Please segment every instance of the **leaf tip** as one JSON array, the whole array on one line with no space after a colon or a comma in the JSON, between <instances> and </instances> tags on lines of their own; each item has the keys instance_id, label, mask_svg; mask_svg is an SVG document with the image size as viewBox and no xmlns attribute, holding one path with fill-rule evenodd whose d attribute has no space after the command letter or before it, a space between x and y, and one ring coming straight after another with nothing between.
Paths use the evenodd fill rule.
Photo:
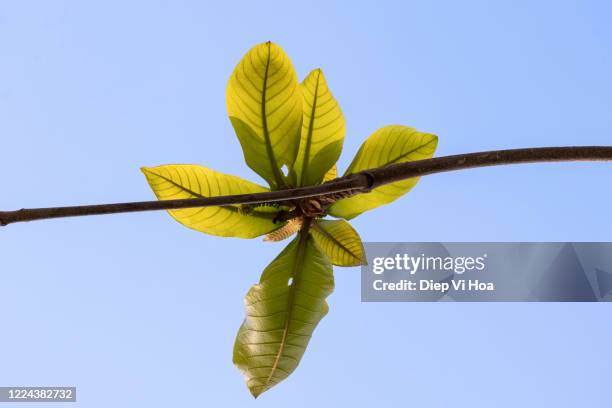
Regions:
<instances>
[{"instance_id":1,"label":"leaf tip","mask_svg":"<svg viewBox=\"0 0 612 408\"><path fill-rule=\"evenodd\" d=\"M143 174L147 179L147 180L151 180L149 179L158 175L156 173L153 167L145 167L144 166L140 167L140 169Z\"/></svg>"},{"instance_id":2,"label":"leaf tip","mask_svg":"<svg viewBox=\"0 0 612 408\"><path fill-rule=\"evenodd\" d=\"M312 78L316 81L317 81L322 78L324 78L323 72L321 68L320 67L316 67L309 72L307 76L307 79Z\"/></svg>"},{"instance_id":3,"label":"leaf tip","mask_svg":"<svg viewBox=\"0 0 612 408\"><path fill-rule=\"evenodd\" d=\"M425 134L431 138L431 142L433 145L434 150L437 148L439 140L439 137L435 134L431 133L427 133Z\"/></svg>"},{"instance_id":4,"label":"leaf tip","mask_svg":"<svg viewBox=\"0 0 612 408\"><path fill-rule=\"evenodd\" d=\"M250 385L252 386L247 386L249 390L250 393L254 399L256 399L262 394L266 391L270 389L270 386L264 385Z\"/></svg>"},{"instance_id":5,"label":"leaf tip","mask_svg":"<svg viewBox=\"0 0 612 408\"><path fill-rule=\"evenodd\" d=\"M278 47L277 44L276 44L270 40L269 40L261 44L265 47L267 47L268 51L271 51L274 47Z\"/></svg>"}]
</instances>

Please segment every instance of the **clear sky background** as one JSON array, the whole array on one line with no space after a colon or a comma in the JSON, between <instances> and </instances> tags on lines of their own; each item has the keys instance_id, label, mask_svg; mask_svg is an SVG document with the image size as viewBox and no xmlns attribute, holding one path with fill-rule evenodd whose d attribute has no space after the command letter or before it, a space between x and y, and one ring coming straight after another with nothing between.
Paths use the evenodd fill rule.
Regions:
<instances>
[{"instance_id":1,"label":"clear sky background","mask_svg":"<svg viewBox=\"0 0 612 408\"><path fill-rule=\"evenodd\" d=\"M347 134L340 169L345 169L365 137L384 124L405 124L440 135L438 155L502 148L557 145L612 145L612 8L607 1L469 1L283 2L113 1L0 1L0 209L154 199L138 167L172 163L197 163L261 183L244 162L225 110L225 85L234 66L252 45L269 40L279 43L291 57L301 79L314 67L321 67L347 118ZM336 269L336 290L329 300L331 311L318 327L300 366L288 380L253 401L231 359L234 337L243 317L243 296L284 244L211 237L183 228L163 212L57 220L12 225L0 231L0 385L76 385L81 407L255 406L278 407L349 406L479 407L608 406L611 366L612 310L608 304L361 304L359 268ZM570 164L564 163L490 168L427 176L402 200L359 217L354 224L365 241L612 241L612 167L608 164Z\"/></svg>"}]
</instances>

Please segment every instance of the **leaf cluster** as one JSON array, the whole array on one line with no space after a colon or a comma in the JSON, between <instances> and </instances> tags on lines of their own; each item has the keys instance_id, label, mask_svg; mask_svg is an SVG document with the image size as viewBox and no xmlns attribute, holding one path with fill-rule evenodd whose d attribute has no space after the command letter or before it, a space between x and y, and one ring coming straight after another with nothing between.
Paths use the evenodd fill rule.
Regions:
<instances>
[{"instance_id":1,"label":"leaf cluster","mask_svg":"<svg viewBox=\"0 0 612 408\"><path fill-rule=\"evenodd\" d=\"M411 190L419 179L412 178L376 188L367 193L325 202L315 199L293 200L273 205L208 207L170 210L169 214L184 226L209 234L225 237L252 238L264 235L267 241L279 241L297 235L264 271L258 283L251 288L245 297L246 315L235 340L233 361L243 374L250 392L255 397L288 377L299 364L315 328L328 311L326 299L333 291L334 283L332 266L358 266L366 261L360 236L347 221L367 211L392 202ZM341 154L346 130L345 118L329 87L321 69L313 69L300 84L290 59L278 45L268 42L254 46L236 66L227 84L226 100L228 113L248 166L266 182L268 187L197 165L175 164L141 169L158 199L165 200L253 193L320 184L337 178L336 163ZM431 158L437 146L437 136L402 125L391 125L380 128L365 140L344 175L398 163Z\"/></svg>"}]
</instances>

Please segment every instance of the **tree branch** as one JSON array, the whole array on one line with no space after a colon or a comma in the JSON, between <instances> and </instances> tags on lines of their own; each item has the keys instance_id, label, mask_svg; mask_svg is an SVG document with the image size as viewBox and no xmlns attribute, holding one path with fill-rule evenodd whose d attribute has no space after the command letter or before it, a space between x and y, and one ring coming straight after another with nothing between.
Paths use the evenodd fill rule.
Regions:
<instances>
[{"instance_id":1,"label":"tree branch","mask_svg":"<svg viewBox=\"0 0 612 408\"><path fill-rule=\"evenodd\" d=\"M322 185L281 190L261 193L174 200L136 202L48 208L23 209L15 211L0 212L0 225L4 226L12 223L54 218L133 212L217 206L277 202L330 195L338 193L361 194L380 186L405 179L443 172L488 166L525 163L572 161L612 161L612 146L580 146L578 147L552 147L503 150L463 154L402 163L364 171L338 178Z\"/></svg>"}]
</instances>

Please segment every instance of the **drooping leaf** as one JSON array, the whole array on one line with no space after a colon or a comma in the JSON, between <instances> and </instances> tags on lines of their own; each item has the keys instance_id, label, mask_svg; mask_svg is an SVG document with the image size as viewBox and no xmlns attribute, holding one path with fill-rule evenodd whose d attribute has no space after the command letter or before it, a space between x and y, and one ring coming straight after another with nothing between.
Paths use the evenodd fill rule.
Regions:
<instances>
[{"instance_id":1,"label":"drooping leaf","mask_svg":"<svg viewBox=\"0 0 612 408\"><path fill-rule=\"evenodd\" d=\"M298 155L293 168L297 186L314 185L319 184L328 170L335 164L341 153L346 130L344 117L338 104L328 88L323 72L319 69L314 69L301 83L303 116L300 145Z\"/></svg>"},{"instance_id":2,"label":"drooping leaf","mask_svg":"<svg viewBox=\"0 0 612 408\"><path fill-rule=\"evenodd\" d=\"M337 178L337 166L335 163L330 170L326 173L323 179L323 182L325 182L333 180Z\"/></svg>"},{"instance_id":3,"label":"drooping leaf","mask_svg":"<svg viewBox=\"0 0 612 408\"><path fill-rule=\"evenodd\" d=\"M421 132L409 127L398 125L390 125L382 128L373 133L362 145L345 174L355 173L364 170L405 162L431 158L437 146L438 139L435 135ZM389 203L397 199L410 190L417 184L419 178L411 178L379 187L368 193L360 194L336 202L329 208L329 214L346 219L351 219L366 211Z\"/></svg>"},{"instance_id":4,"label":"drooping leaf","mask_svg":"<svg viewBox=\"0 0 612 408\"><path fill-rule=\"evenodd\" d=\"M247 53L236 67L229 81L226 92L226 100L229 117L242 147L246 164L267 181L275 190L286 185L281 168L285 165L291 170L298 151L302 116L302 99L296 73L289 58L278 45L268 42L254 47Z\"/></svg>"},{"instance_id":5,"label":"drooping leaf","mask_svg":"<svg viewBox=\"0 0 612 408\"><path fill-rule=\"evenodd\" d=\"M228 175L197 165L180 165L166 165L150 168L141 168L149 184L158 199L163 200L206 197L264 192L270 190L261 186L232 175ZM195 230L213 235L228 237L253 238L274 231L282 225L273 224L274 213L256 209L245 215L238 205L218 207L191 208L168 211L170 215L182 224Z\"/></svg>"},{"instance_id":6,"label":"drooping leaf","mask_svg":"<svg viewBox=\"0 0 612 408\"><path fill-rule=\"evenodd\" d=\"M325 299L333 290L334 284L332 267L328 259L314 243L311 234L303 230L272 262L264 271L259 282L250 289L245 298L246 310L246 317L239 330L234 347L233 361L243 374L250 392L255 397L286 378L294 371L303 355L315 328L329 310Z\"/></svg>"},{"instance_id":7,"label":"drooping leaf","mask_svg":"<svg viewBox=\"0 0 612 408\"><path fill-rule=\"evenodd\" d=\"M333 265L342 266L355 266L365 264L366 260L363 245L358 234L349 223L343 220L319 220L313 225L312 233L316 243L329 258Z\"/></svg>"}]
</instances>

